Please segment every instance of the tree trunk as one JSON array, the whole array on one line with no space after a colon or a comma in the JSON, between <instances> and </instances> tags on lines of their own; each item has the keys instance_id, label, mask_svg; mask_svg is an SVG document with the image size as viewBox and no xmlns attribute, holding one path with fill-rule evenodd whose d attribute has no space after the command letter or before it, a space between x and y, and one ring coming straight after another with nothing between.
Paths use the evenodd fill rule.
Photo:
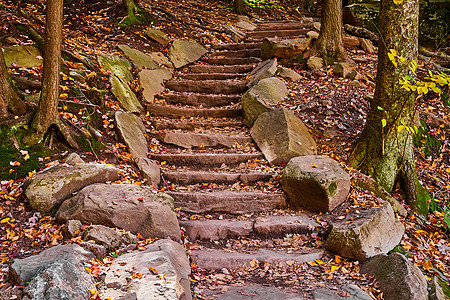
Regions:
<instances>
[{"instance_id":1,"label":"tree trunk","mask_svg":"<svg viewBox=\"0 0 450 300\"><path fill-rule=\"evenodd\" d=\"M248 15L248 13L246 9L245 4L243 1L244 0L234 0L234 10L236 14L241 15Z\"/></svg>"},{"instance_id":2,"label":"tree trunk","mask_svg":"<svg viewBox=\"0 0 450 300\"><path fill-rule=\"evenodd\" d=\"M42 84L42 89L38 107L34 116L31 127L34 132L31 138L31 143L39 143L50 125L55 124L57 117L57 108L59 97L60 68L61 60L62 27L63 21L63 0L47 0L46 15L43 73Z\"/></svg>"},{"instance_id":3,"label":"tree trunk","mask_svg":"<svg viewBox=\"0 0 450 300\"><path fill-rule=\"evenodd\" d=\"M342 34L343 30L342 5L342 0L322 0L322 9L321 28L319 36L317 40L314 44L309 53L310 56L314 55L321 56L327 63L331 63L336 60L341 61L347 59L347 55L343 46Z\"/></svg>"},{"instance_id":4,"label":"tree trunk","mask_svg":"<svg viewBox=\"0 0 450 300\"><path fill-rule=\"evenodd\" d=\"M357 167L365 173L370 175L384 188L388 191L392 191L396 182L402 183L409 204L414 208L422 213L426 213L427 209L426 200L427 193L418 182L414 156L412 134L406 129L400 130L399 126L412 126L415 112L415 95L405 90L400 87L399 80L406 75L414 76L407 65L413 60L417 61L418 49L418 15L419 11L418 0L404 0L402 4L397 5L391 0L382 0L380 14L380 30L381 36L378 54L378 63L376 85L374 97L370 104L370 108L364 129L351 155L350 162L352 167ZM398 67L395 66L388 56L390 49L395 49L399 55L407 59L404 63L397 59Z\"/></svg>"},{"instance_id":5,"label":"tree trunk","mask_svg":"<svg viewBox=\"0 0 450 300\"><path fill-rule=\"evenodd\" d=\"M16 115L20 115L26 113L26 105L18 96L12 86L11 81L4 59L3 53L0 46L0 118L7 117L10 112Z\"/></svg>"}]
</instances>

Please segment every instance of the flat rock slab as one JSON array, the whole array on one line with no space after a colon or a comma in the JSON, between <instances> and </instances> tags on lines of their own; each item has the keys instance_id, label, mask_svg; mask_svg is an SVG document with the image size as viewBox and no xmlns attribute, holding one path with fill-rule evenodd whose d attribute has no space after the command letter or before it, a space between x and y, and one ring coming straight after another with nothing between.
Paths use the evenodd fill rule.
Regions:
<instances>
[{"instance_id":1,"label":"flat rock slab","mask_svg":"<svg viewBox=\"0 0 450 300\"><path fill-rule=\"evenodd\" d=\"M157 66L153 58L146 54L136 49L134 49L126 45L121 44L117 47L125 53L125 54L132 62L136 67L140 68L144 67L149 69L154 68Z\"/></svg>"},{"instance_id":2,"label":"flat rock slab","mask_svg":"<svg viewBox=\"0 0 450 300\"><path fill-rule=\"evenodd\" d=\"M196 171L191 171L182 170L178 171L166 171L162 173L166 181L175 182L181 184L189 184L210 182L213 183L224 183L233 184L239 181L247 185L260 181L265 180L272 178L272 174L260 172L244 173L220 172Z\"/></svg>"},{"instance_id":3,"label":"flat rock slab","mask_svg":"<svg viewBox=\"0 0 450 300\"><path fill-rule=\"evenodd\" d=\"M182 207L183 211L195 213L218 212L234 214L238 214L250 212L263 212L278 208L282 208L286 206L285 198L284 194L269 194L254 192L219 191L219 192L210 193L194 192L187 193L181 192L167 192L174 198L176 207Z\"/></svg>"},{"instance_id":4,"label":"flat rock slab","mask_svg":"<svg viewBox=\"0 0 450 300\"><path fill-rule=\"evenodd\" d=\"M133 158L146 157L148 149L147 143L145 127L140 117L139 117L129 112L116 111L115 116L115 120L116 130L119 137L124 142L127 147Z\"/></svg>"},{"instance_id":5,"label":"flat rock slab","mask_svg":"<svg viewBox=\"0 0 450 300\"><path fill-rule=\"evenodd\" d=\"M214 94L237 94L245 92L247 89L245 82L241 81L217 80L203 80L199 81L191 80L173 80L165 83L166 88L170 89L174 91L185 92L203 93Z\"/></svg>"},{"instance_id":6,"label":"flat rock slab","mask_svg":"<svg viewBox=\"0 0 450 300\"><path fill-rule=\"evenodd\" d=\"M153 60L153 61L159 65L165 66L169 68L169 69L173 69L174 68L172 63L169 58L168 58L161 52L152 52L148 54Z\"/></svg>"},{"instance_id":7,"label":"flat rock slab","mask_svg":"<svg viewBox=\"0 0 450 300\"><path fill-rule=\"evenodd\" d=\"M307 28L311 28L313 23L309 22L288 22L284 21L282 22L265 22L261 24L258 24L257 29L254 31L282 30L289 29L293 30Z\"/></svg>"},{"instance_id":8,"label":"flat rock slab","mask_svg":"<svg viewBox=\"0 0 450 300\"><path fill-rule=\"evenodd\" d=\"M133 113L142 113L144 109L134 93L126 81L119 77L113 74L110 74L111 91L117 99L125 111Z\"/></svg>"},{"instance_id":9,"label":"flat rock slab","mask_svg":"<svg viewBox=\"0 0 450 300\"><path fill-rule=\"evenodd\" d=\"M200 128L207 129L223 127L242 127L244 124L240 121L217 121L204 123L206 122L199 120L189 120L173 119L171 120L152 120L152 124L156 130L194 130Z\"/></svg>"},{"instance_id":10,"label":"flat rock slab","mask_svg":"<svg viewBox=\"0 0 450 300\"><path fill-rule=\"evenodd\" d=\"M145 179L147 179L148 184L149 184L156 188L160 184L161 178L161 171L159 165L155 162L151 160L146 157L140 157L136 159L135 158L135 163L140 171L142 175Z\"/></svg>"},{"instance_id":11,"label":"flat rock slab","mask_svg":"<svg viewBox=\"0 0 450 300\"><path fill-rule=\"evenodd\" d=\"M338 162L326 156L312 155L300 156L291 159L282 174L282 188L286 193L292 207L302 207L310 211L319 212L329 212L346 200L348 194L350 189L350 176L340 166Z\"/></svg>"},{"instance_id":12,"label":"flat rock slab","mask_svg":"<svg viewBox=\"0 0 450 300\"><path fill-rule=\"evenodd\" d=\"M236 50L249 49L253 49L257 48L260 49L261 43L259 42L245 42L241 43L235 43L217 44L213 44L212 47L213 49L218 50Z\"/></svg>"},{"instance_id":13,"label":"flat rock slab","mask_svg":"<svg viewBox=\"0 0 450 300\"><path fill-rule=\"evenodd\" d=\"M156 299L171 299L188 300L192 299L190 288L189 276L190 272L190 264L185 250L181 245L168 239L158 240L152 244L148 245L146 250L142 251L124 254L119 257L110 265L105 277L103 287L100 291L102 299L135 299L139 300ZM133 298L124 298L128 295L133 295ZM133 274L140 274L140 276L133 276Z\"/></svg>"},{"instance_id":14,"label":"flat rock slab","mask_svg":"<svg viewBox=\"0 0 450 300\"><path fill-rule=\"evenodd\" d=\"M252 31L256 29L256 25L253 23L248 21L240 20L242 21L238 21L235 25L237 27L248 31Z\"/></svg>"},{"instance_id":15,"label":"flat rock slab","mask_svg":"<svg viewBox=\"0 0 450 300\"><path fill-rule=\"evenodd\" d=\"M101 67L111 72L118 77L122 79L126 82L128 83L132 81L133 77L130 71L128 70L132 67L129 61L118 56L113 56L99 55L98 54L97 59Z\"/></svg>"},{"instance_id":16,"label":"flat rock slab","mask_svg":"<svg viewBox=\"0 0 450 300\"><path fill-rule=\"evenodd\" d=\"M230 148L237 144L240 145L244 145L252 142L252 138L250 136L240 135L228 135L217 133L200 133L180 132L169 131L165 132L159 133L155 136L164 143L176 145L184 148L201 147L216 147L221 146L225 147Z\"/></svg>"},{"instance_id":17,"label":"flat rock slab","mask_svg":"<svg viewBox=\"0 0 450 300\"><path fill-rule=\"evenodd\" d=\"M295 116L293 112L285 108L280 108L275 110L263 113L256 120L250 132L252 137L259 147L270 164L275 165L282 163L287 163L292 158L298 156L315 154L317 146L308 129L299 118Z\"/></svg>"},{"instance_id":18,"label":"flat rock slab","mask_svg":"<svg viewBox=\"0 0 450 300\"><path fill-rule=\"evenodd\" d=\"M213 107L230 105L232 103L238 103L240 99L240 95L227 95L207 94L191 93L187 94L183 93L167 93L162 95L158 96L158 99L164 99L167 103L174 104L180 104L194 106ZM209 75L210 74L204 74Z\"/></svg>"},{"instance_id":19,"label":"flat rock slab","mask_svg":"<svg viewBox=\"0 0 450 300\"><path fill-rule=\"evenodd\" d=\"M158 29L150 29L146 31L146 36L164 46L169 44L171 40L164 32Z\"/></svg>"},{"instance_id":20,"label":"flat rock slab","mask_svg":"<svg viewBox=\"0 0 450 300\"><path fill-rule=\"evenodd\" d=\"M230 50L228 50L216 51L212 54L217 57L221 56L226 57L236 57L234 58L241 57L260 57L261 51L259 48L252 48L248 49Z\"/></svg>"},{"instance_id":21,"label":"flat rock slab","mask_svg":"<svg viewBox=\"0 0 450 300\"><path fill-rule=\"evenodd\" d=\"M255 65L251 65L245 64L243 65L218 66L212 65L198 65L192 66L190 67L190 71L194 73L246 73L252 71Z\"/></svg>"},{"instance_id":22,"label":"flat rock slab","mask_svg":"<svg viewBox=\"0 0 450 300\"><path fill-rule=\"evenodd\" d=\"M186 231L186 235L190 238L191 241L200 240L211 240L215 241L230 238L236 238L248 236L252 233L253 229L253 220L242 221L232 219L234 220L196 220L180 221L180 226L184 227Z\"/></svg>"},{"instance_id":23,"label":"flat rock slab","mask_svg":"<svg viewBox=\"0 0 450 300\"><path fill-rule=\"evenodd\" d=\"M223 80L240 78L244 78L247 74L233 73L189 73L187 74L179 74L179 78L187 80Z\"/></svg>"},{"instance_id":24,"label":"flat rock slab","mask_svg":"<svg viewBox=\"0 0 450 300\"><path fill-rule=\"evenodd\" d=\"M60 245L49 248L43 251L37 255L31 256L27 258L14 260L14 262L10 267L10 274L14 282L19 285L24 285L37 275L42 268L55 262L63 260L71 263L74 265L78 265L87 261L94 257L92 253L75 244L69 244L67 245Z\"/></svg>"},{"instance_id":25,"label":"flat rock slab","mask_svg":"<svg viewBox=\"0 0 450 300\"><path fill-rule=\"evenodd\" d=\"M202 56L208 52L206 48L194 41L182 40L174 40L169 50L171 60L175 68L177 69L191 63L196 61L202 57Z\"/></svg>"},{"instance_id":26,"label":"flat rock slab","mask_svg":"<svg viewBox=\"0 0 450 300\"><path fill-rule=\"evenodd\" d=\"M139 77L140 83L143 89L143 94L144 98L147 102L151 102L154 100L154 96L161 93L165 90L163 82L172 78L172 73L169 69L165 68L158 68L153 70L143 70L139 73Z\"/></svg>"},{"instance_id":27,"label":"flat rock slab","mask_svg":"<svg viewBox=\"0 0 450 300\"><path fill-rule=\"evenodd\" d=\"M333 290L325 288L321 288L317 289L312 292L314 300L371 300L372 298L360 288L353 284L348 284L341 287L337 290Z\"/></svg>"},{"instance_id":28,"label":"flat rock slab","mask_svg":"<svg viewBox=\"0 0 450 300\"><path fill-rule=\"evenodd\" d=\"M261 30L250 32L247 33L247 37L255 39L260 38L270 38L274 37L283 38L289 37L294 38L305 34L311 29L305 28L301 28L299 29L292 29L270 30Z\"/></svg>"},{"instance_id":29,"label":"flat rock slab","mask_svg":"<svg viewBox=\"0 0 450 300\"><path fill-rule=\"evenodd\" d=\"M221 286L221 290L224 291L220 296L216 291L212 290L205 290L204 292L207 297L211 296L212 297L207 299L230 300L294 300L304 300L304 298L297 294L285 292L278 288L274 287L270 287L262 285L250 284L246 283L245 286L229 286L227 287Z\"/></svg>"},{"instance_id":30,"label":"flat rock slab","mask_svg":"<svg viewBox=\"0 0 450 300\"><path fill-rule=\"evenodd\" d=\"M95 184L87 187L82 190L76 195L63 203L57 212L56 217L59 222L67 222L68 220L75 219L88 224L94 224L120 228L135 233L139 233L146 238L151 237L165 238L169 236L175 240L180 240L180 230L175 212L174 213L173 199L166 194L156 192L149 187L130 184Z\"/></svg>"},{"instance_id":31,"label":"flat rock slab","mask_svg":"<svg viewBox=\"0 0 450 300\"><path fill-rule=\"evenodd\" d=\"M284 79L288 81L295 82L299 81L301 78L300 74L291 69L283 67L278 67L276 74Z\"/></svg>"},{"instance_id":32,"label":"flat rock slab","mask_svg":"<svg viewBox=\"0 0 450 300\"><path fill-rule=\"evenodd\" d=\"M278 58L290 58L294 56L302 53L306 51L312 44L313 39L309 38L301 38L293 39L281 40L277 38L265 38L262 43L261 50L261 57L264 59L277 57Z\"/></svg>"},{"instance_id":33,"label":"flat rock slab","mask_svg":"<svg viewBox=\"0 0 450 300\"><path fill-rule=\"evenodd\" d=\"M27 68L37 67L43 65L43 56L37 47L31 46L21 46L15 45L17 46L3 47L3 54L5 61L7 67L11 67L13 66Z\"/></svg>"},{"instance_id":34,"label":"flat rock slab","mask_svg":"<svg viewBox=\"0 0 450 300\"><path fill-rule=\"evenodd\" d=\"M260 217L255 220L254 227L254 232L259 236L268 237L272 237L283 236L288 233L297 234L302 234L310 232L320 225L310 217L302 214L303 215L289 216L272 216Z\"/></svg>"},{"instance_id":35,"label":"flat rock slab","mask_svg":"<svg viewBox=\"0 0 450 300\"><path fill-rule=\"evenodd\" d=\"M234 58L228 57L230 58L224 57L226 58L218 57L209 57L211 58L206 58L202 59L202 61L209 64L226 65L234 65L253 64L260 63L262 59L254 57L244 58Z\"/></svg>"},{"instance_id":36,"label":"flat rock slab","mask_svg":"<svg viewBox=\"0 0 450 300\"><path fill-rule=\"evenodd\" d=\"M237 117L242 114L241 109L231 108L226 108L222 109L218 108L216 109L212 108L208 109L184 108L180 108L172 106L167 106L152 104L147 104L147 111L157 116L163 117L176 118L185 118L192 117L194 118L198 117L209 118L218 118Z\"/></svg>"},{"instance_id":37,"label":"flat rock slab","mask_svg":"<svg viewBox=\"0 0 450 300\"><path fill-rule=\"evenodd\" d=\"M245 264L249 264L254 258L260 262L266 262L270 264L275 264L284 263L288 261L293 261L297 263L303 263L316 260L321 258L323 254L323 250L313 249L295 253L288 253L280 251L276 251L265 249L258 249L251 254L247 253L231 252L218 249L203 249L199 250L191 250L191 257L194 263L201 268L208 269L214 269L219 270L225 268L231 269L243 266Z\"/></svg>"},{"instance_id":38,"label":"flat rock slab","mask_svg":"<svg viewBox=\"0 0 450 300\"><path fill-rule=\"evenodd\" d=\"M90 184L109 181L114 181L119 179L118 170L116 167L110 165L78 163L74 165L61 164L30 178L27 182L27 186L25 190L25 195L29 202L31 207L45 214L51 213L53 209L73 193Z\"/></svg>"},{"instance_id":39,"label":"flat rock slab","mask_svg":"<svg viewBox=\"0 0 450 300\"><path fill-rule=\"evenodd\" d=\"M333 227L326 241L326 248L345 257L361 260L365 260L376 255L387 253L400 243L405 230L403 225L400 221L396 219L391 206L386 202L382 207L372 208L365 210L359 210L358 214L348 215L349 219L356 219L349 223L348 219L333 223Z\"/></svg>"}]
</instances>

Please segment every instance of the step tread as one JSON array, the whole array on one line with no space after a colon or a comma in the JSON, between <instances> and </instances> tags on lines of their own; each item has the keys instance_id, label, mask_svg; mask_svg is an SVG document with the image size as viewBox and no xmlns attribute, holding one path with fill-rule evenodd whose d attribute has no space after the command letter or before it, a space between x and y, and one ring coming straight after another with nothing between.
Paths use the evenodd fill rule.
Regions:
<instances>
[{"instance_id":1,"label":"step tread","mask_svg":"<svg viewBox=\"0 0 450 300\"><path fill-rule=\"evenodd\" d=\"M208 129L214 128L233 127L243 127L242 121L218 121L210 122L190 120L181 120L173 119L172 121L166 120L152 120L152 124L155 130L192 130L201 128Z\"/></svg>"},{"instance_id":2,"label":"step tread","mask_svg":"<svg viewBox=\"0 0 450 300\"><path fill-rule=\"evenodd\" d=\"M233 117L237 117L242 115L242 108L198 108L178 107L167 105L161 105L157 104L147 103L146 106L147 111L155 115L163 117L175 118L194 117L209 117L216 118Z\"/></svg>"},{"instance_id":3,"label":"step tread","mask_svg":"<svg viewBox=\"0 0 450 300\"><path fill-rule=\"evenodd\" d=\"M246 82L239 80L215 80L211 79L207 80L196 80L176 79L176 80L165 81L165 87L173 91L184 92L206 93L213 94L239 94L245 92L247 89Z\"/></svg>"},{"instance_id":4,"label":"step tread","mask_svg":"<svg viewBox=\"0 0 450 300\"><path fill-rule=\"evenodd\" d=\"M219 65L201 64L195 65L190 67L190 71L193 73L245 73L245 74L253 70L254 66L253 64L249 64L245 63L246 64L230 65Z\"/></svg>"},{"instance_id":5,"label":"step tread","mask_svg":"<svg viewBox=\"0 0 450 300\"><path fill-rule=\"evenodd\" d=\"M249 143L253 142L253 140L249 135L241 134L236 135L236 134L231 135L227 134L214 132L206 133L185 132L167 131L156 133L156 137L161 141L167 144L171 144L185 148L200 147L217 147L221 146L230 148L237 144L243 145Z\"/></svg>"},{"instance_id":6,"label":"step tread","mask_svg":"<svg viewBox=\"0 0 450 300\"><path fill-rule=\"evenodd\" d=\"M265 180L272 178L272 174L261 172L252 172L248 173L236 172L225 172L203 171L183 170L178 171L162 171L163 176L166 180L180 184L205 183L228 183L233 184L240 181L247 185L258 181Z\"/></svg>"}]
</instances>

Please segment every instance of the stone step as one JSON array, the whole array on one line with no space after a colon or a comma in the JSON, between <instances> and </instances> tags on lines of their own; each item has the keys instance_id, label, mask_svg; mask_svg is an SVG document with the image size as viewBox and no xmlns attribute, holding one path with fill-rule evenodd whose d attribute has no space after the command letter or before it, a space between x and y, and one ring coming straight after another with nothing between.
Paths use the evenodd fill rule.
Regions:
<instances>
[{"instance_id":1,"label":"stone step","mask_svg":"<svg viewBox=\"0 0 450 300\"><path fill-rule=\"evenodd\" d=\"M238 58L253 57L260 57L261 55L261 49L259 48L254 48L250 49L247 49L231 50L215 51L211 54L215 57L221 57L219 56L226 57L234 57Z\"/></svg>"},{"instance_id":2,"label":"stone step","mask_svg":"<svg viewBox=\"0 0 450 300\"><path fill-rule=\"evenodd\" d=\"M166 191L174 200L176 207L181 207L182 211L193 213L211 213L215 212L220 213L238 214L264 212L286 207L286 198L284 194L253 192L222 191L210 192L182 192Z\"/></svg>"},{"instance_id":3,"label":"stone step","mask_svg":"<svg viewBox=\"0 0 450 300\"><path fill-rule=\"evenodd\" d=\"M172 80L165 82L165 87L173 91L184 92L206 93L213 94L237 94L244 93L248 89L245 81L218 80Z\"/></svg>"},{"instance_id":4,"label":"stone step","mask_svg":"<svg viewBox=\"0 0 450 300\"><path fill-rule=\"evenodd\" d=\"M180 104L194 106L213 107L230 105L230 104L239 102L241 97L240 95L223 95L211 94L189 93L190 94L172 92L174 93L168 93L156 96L157 99L162 99L171 104Z\"/></svg>"},{"instance_id":5,"label":"stone step","mask_svg":"<svg viewBox=\"0 0 450 300\"><path fill-rule=\"evenodd\" d=\"M236 50L249 49L253 49L257 48L260 49L261 45L261 43L249 42L245 42L247 43L238 43L220 44L212 45L212 48L216 50Z\"/></svg>"},{"instance_id":6,"label":"stone step","mask_svg":"<svg viewBox=\"0 0 450 300\"><path fill-rule=\"evenodd\" d=\"M304 29L308 29L306 28L312 29L313 23L290 22L274 22L272 23L266 23L258 24L255 30L253 31L257 31L280 30L289 30Z\"/></svg>"},{"instance_id":7,"label":"stone step","mask_svg":"<svg viewBox=\"0 0 450 300\"><path fill-rule=\"evenodd\" d=\"M302 36L311 30L308 28L301 28L303 29L299 29L277 30L265 30L250 32L246 33L248 38L257 39L265 38L278 37L282 37L284 38L289 37L297 37L295 38Z\"/></svg>"},{"instance_id":8,"label":"stone step","mask_svg":"<svg viewBox=\"0 0 450 300\"><path fill-rule=\"evenodd\" d=\"M194 147L198 148L199 147L223 147L232 148L235 144L243 145L254 142L250 136L242 135L229 135L218 133L203 133L183 132L167 131L165 132L160 132L156 134L157 139L167 144L170 144L189 149Z\"/></svg>"},{"instance_id":9,"label":"stone step","mask_svg":"<svg viewBox=\"0 0 450 300\"><path fill-rule=\"evenodd\" d=\"M271 174L260 172L247 173L219 172L200 171L184 170L178 171L163 171L163 177L168 181L179 184L211 183L220 183L233 184L239 181L247 185L260 181L268 180L273 177Z\"/></svg>"},{"instance_id":10,"label":"stone step","mask_svg":"<svg viewBox=\"0 0 450 300\"><path fill-rule=\"evenodd\" d=\"M301 251L295 252L278 251L266 249L258 249L251 253L232 252L220 249L211 249L206 248L198 250L191 250L191 258L194 264L203 269L211 269L220 270L224 268L231 269L243 266L245 264L250 267L250 261L255 259L261 263L266 262L270 264L291 263L293 261L298 264L314 261L321 258L323 254L323 250L319 249L305 249Z\"/></svg>"},{"instance_id":11,"label":"stone step","mask_svg":"<svg viewBox=\"0 0 450 300\"><path fill-rule=\"evenodd\" d=\"M251 64L244 64L240 65L226 65L222 66L210 65L199 65L191 66L189 70L193 73L246 73L251 72L254 68L255 66Z\"/></svg>"},{"instance_id":12,"label":"stone step","mask_svg":"<svg viewBox=\"0 0 450 300\"><path fill-rule=\"evenodd\" d=\"M191 120L153 120L152 124L155 130L168 130L166 129L175 130L191 130L203 128L204 129L218 128L231 127L243 127L242 121L213 121L215 122L210 121L201 120L203 121Z\"/></svg>"},{"instance_id":13,"label":"stone step","mask_svg":"<svg viewBox=\"0 0 450 300\"><path fill-rule=\"evenodd\" d=\"M243 73L190 73L186 74L181 74L177 77L188 80L222 80L229 79L242 78L247 76L247 74Z\"/></svg>"},{"instance_id":14,"label":"stone step","mask_svg":"<svg viewBox=\"0 0 450 300\"><path fill-rule=\"evenodd\" d=\"M202 61L209 64L224 65L236 65L255 64L261 62L261 59L256 57L240 58L225 58L215 57L211 57L209 58L203 58Z\"/></svg>"},{"instance_id":15,"label":"stone step","mask_svg":"<svg viewBox=\"0 0 450 300\"><path fill-rule=\"evenodd\" d=\"M180 226L185 227L185 232L191 241L200 240L210 240L214 241L252 236L257 236L263 238L283 237L287 234L305 234L310 233L316 228L321 226L306 214L299 214L294 216L279 216L271 215L244 220L231 219L213 220L190 220L180 221Z\"/></svg>"},{"instance_id":16,"label":"stone step","mask_svg":"<svg viewBox=\"0 0 450 300\"><path fill-rule=\"evenodd\" d=\"M217 108L215 109L207 108L203 109L187 108L182 108L171 106L167 106L148 103L146 106L147 111L152 114L158 116L162 117L175 118L188 118L190 117L197 118L195 117L212 118L240 117L242 114L242 110L239 108L227 108L221 109Z\"/></svg>"},{"instance_id":17,"label":"stone step","mask_svg":"<svg viewBox=\"0 0 450 300\"><path fill-rule=\"evenodd\" d=\"M256 159L263 159L264 157L262 153L223 153L219 154L191 153L159 153L155 154L151 154L151 158L160 161L165 161L168 163L178 165L187 165L191 167L200 166L198 167L221 166L222 164L231 165L236 165L240 163L245 162Z\"/></svg>"}]
</instances>

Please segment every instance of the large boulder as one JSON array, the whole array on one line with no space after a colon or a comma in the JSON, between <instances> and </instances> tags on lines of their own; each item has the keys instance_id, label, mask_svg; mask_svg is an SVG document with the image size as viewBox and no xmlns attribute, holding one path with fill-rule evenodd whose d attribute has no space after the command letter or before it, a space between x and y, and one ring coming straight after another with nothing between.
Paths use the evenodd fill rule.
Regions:
<instances>
[{"instance_id":1,"label":"large boulder","mask_svg":"<svg viewBox=\"0 0 450 300\"><path fill-rule=\"evenodd\" d=\"M278 38L265 38L262 43L261 48L261 55L262 59L275 58L290 58L294 56L302 53L306 51L312 44L313 38L302 38L281 40Z\"/></svg>"},{"instance_id":2,"label":"large boulder","mask_svg":"<svg viewBox=\"0 0 450 300\"><path fill-rule=\"evenodd\" d=\"M45 214L51 213L53 209L65 200L70 195L88 185L95 183L119 180L118 170L116 167L109 165L79 163L75 165L61 164L30 178L26 184L25 195L29 202L31 207Z\"/></svg>"},{"instance_id":3,"label":"large boulder","mask_svg":"<svg viewBox=\"0 0 450 300\"><path fill-rule=\"evenodd\" d=\"M173 199L166 194L156 192L149 187L130 184L95 184L84 188L78 194L64 202L61 206L56 215L57 220L64 223L71 219L77 219L84 223L102 225L120 228L135 233L139 233L146 238L149 237L155 238L156 237L163 238L170 237L176 240L180 240L180 230L177 218L174 209Z\"/></svg>"},{"instance_id":4,"label":"large boulder","mask_svg":"<svg viewBox=\"0 0 450 300\"><path fill-rule=\"evenodd\" d=\"M356 285L352 284L348 284L341 286L338 290L325 288L326 287L316 289L312 292L314 300L371 300L372 298L360 288Z\"/></svg>"},{"instance_id":5,"label":"large boulder","mask_svg":"<svg viewBox=\"0 0 450 300\"><path fill-rule=\"evenodd\" d=\"M374 257L367 261L361 268L361 272L375 277L379 283L381 289L386 300L395 300L399 299L406 300L428 300L427 280L420 270L415 264L411 262L403 255L397 252L388 255L382 254Z\"/></svg>"},{"instance_id":6,"label":"large boulder","mask_svg":"<svg viewBox=\"0 0 450 300\"><path fill-rule=\"evenodd\" d=\"M171 40L165 33L158 29L150 29L146 31L146 36L164 46L168 45L169 44Z\"/></svg>"},{"instance_id":7,"label":"large boulder","mask_svg":"<svg viewBox=\"0 0 450 300\"><path fill-rule=\"evenodd\" d=\"M127 147L133 158L146 157L148 149L147 140L145 135L146 133L145 127L140 117L139 117L129 112L116 111L115 116L115 125L117 133L120 139L124 142Z\"/></svg>"},{"instance_id":8,"label":"large boulder","mask_svg":"<svg viewBox=\"0 0 450 300\"><path fill-rule=\"evenodd\" d=\"M97 55L97 59L101 67L109 71L118 77L122 79L128 83L132 81L133 77L129 69L132 67L129 61L125 59L115 56Z\"/></svg>"},{"instance_id":9,"label":"large boulder","mask_svg":"<svg viewBox=\"0 0 450 300\"><path fill-rule=\"evenodd\" d=\"M265 157L271 165L276 165L282 163L287 163L291 158L302 155L308 155L315 154L316 150L316 145L314 140L310 134L307 128L300 119L295 116L292 112L285 108L280 108L273 111L264 113L259 116L251 130L251 135L254 140L263 153Z\"/></svg>"},{"instance_id":10,"label":"large boulder","mask_svg":"<svg viewBox=\"0 0 450 300\"><path fill-rule=\"evenodd\" d=\"M284 99L288 91L285 83L280 79L271 77L261 80L261 81L245 93L241 98L241 102L244 118L243 124L249 127L252 127L258 116L265 112L273 111L272 105L273 106Z\"/></svg>"},{"instance_id":11,"label":"large boulder","mask_svg":"<svg viewBox=\"0 0 450 300\"><path fill-rule=\"evenodd\" d=\"M202 57L202 56L208 52L206 48L194 41L182 40L174 40L169 50L171 60L175 68L179 68L196 61Z\"/></svg>"},{"instance_id":12,"label":"large boulder","mask_svg":"<svg viewBox=\"0 0 450 300\"><path fill-rule=\"evenodd\" d=\"M155 61L148 55L136 49L134 49L128 46L128 45L121 44L117 47L124 52L127 57L131 60L134 65L135 66L141 68L143 67L151 69L156 67Z\"/></svg>"},{"instance_id":13,"label":"large boulder","mask_svg":"<svg viewBox=\"0 0 450 300\"><path fill-rule=\"evenodd\" d=\"M179 244L170 240L159 240L148 246L146 250L138 252L125 254L114 260L105 276L103 288L100 292L103 299L107 298L123 299L118 297L134 294L134 298L129 298L138 300L155 299L173 299L188 300L192 299L190 288L189 273L190 275L190 263L184 248ZM130 270L134 271L130 274Z\"/></svg>"},{"instance_id":14,"label":"large boulder","mask_svg":"<svg viewBox=\"0 0 450 300\"><path fill-rule=\"evenodd\" d=\"M290 160L283 172L281 181L283 189L286 193L292 207L301 207L310 211L319 212L329 212L345 201L350 189L350 177L341 167L338 162L326 156L314 155L296 157Z\"/></svg>"},{"instance_id":15,"label":"large boulder","mask_svg":"<svg viewBox=\"0 0 450 300\"><path fill-rule=\"evenodd\" d=\"M111 91L117 99L125 111L136 113L143 113L144 109L135 94L130 87L126 81L119 77L111 73L110 79L111 87Z\"/></svg>"},{"instance_id":16,"label":"large boulder","mask_svg":"<svg viewBox=\"0 0 450 300\"><path fill-rule=\"evenodd\" d=\"M250 74L250 79L248 85L248 87L252 87L256 85L257 83L263 79L267 78L272 77L274 76L278 68L277 67L277 60L275 59L269 59L260 63Z\"/></svg>"},{"instance_id":17,"label":"large boulder","mask_svg":"<svg viewBox=\"0 0 450 300\"><path fill-rule=\"evenodd\" d=\"M23 300L58 299L61 300L81 300L90 299L91 294L90 290L95 288L95 283L92 276L81 264L75 265L69 261L65 260L58 260L40 270L39 274L33 278L24 290L24 296Z\"/></svg>"},{"instance_id":18,"label":"large boulder","mask_svg":"<svg viewBox=\"0 0 450 300\"><path fill-rule=\"evenodd\" d=\"M45 267L52 264L57 261L66 261L76 266L81 264L95 257L92 253L75 244L69 244L67 245L60 245L49 248L36 255L21 259L16 259L10 267L10 275L15 283L19 285L24 285L39 273Z\"/></svg>"},{"instance_id":19,"label":"large boulder","mask_svg":"<svg viewBox=\"0 0 450 300\"><path fill-rule=\"evenodd\" d=\"M144 99L148 102L153 102L154 96L163 92L165 88L163 84L165 80L168 80L172 78L172 73L169 69L162 67L164 68L157 68L153 70L143 70L139 73L139 77L140 83L143 89L143 95Z\"/></svg>"},{"instance_id":20,"label":"large boulder","mask_svg":"<svg viewBox=\"0 0 450 300\"><path fill-rule=\"evenodd\" d=\"M343 20L344 24L349 24L355 26L363 27L373 32L378 33L379 19L379 3L374 1L370 3L355 3L344 7L343 12Z\"/></svg>"},{"instance_id":21,"label":"large boulder","mask_svg":"<svg viewBox=\"0 0 450 300\"><path fill-rule=\"evenodd\" d=\"M342 256L362 261L379 254L383 254L388 252L398 245L401 240L404 233L405 229L401 222L395 218L391 205L387 201L380 207L375 207L364 210L358 210L358 213L353 213L348 215L343 219L332 224L332 229L326 241L326 248L331 251L337 253Z\"/></svg>"},{"instance_id":22,"label":"large boulder","mask_svg":"<svg viewBox=\"0 0 450 300\"><path fill-rule=\"evenodd\" d=\"M6 66L10 67L13 66L26 68L37 67L43 65L43 60L42 55L38 48L33 46L20 46L16 45L16 46L5 47L2 49L4 53L3 54L5 60Z\"/></svg>"}]
</instances>

